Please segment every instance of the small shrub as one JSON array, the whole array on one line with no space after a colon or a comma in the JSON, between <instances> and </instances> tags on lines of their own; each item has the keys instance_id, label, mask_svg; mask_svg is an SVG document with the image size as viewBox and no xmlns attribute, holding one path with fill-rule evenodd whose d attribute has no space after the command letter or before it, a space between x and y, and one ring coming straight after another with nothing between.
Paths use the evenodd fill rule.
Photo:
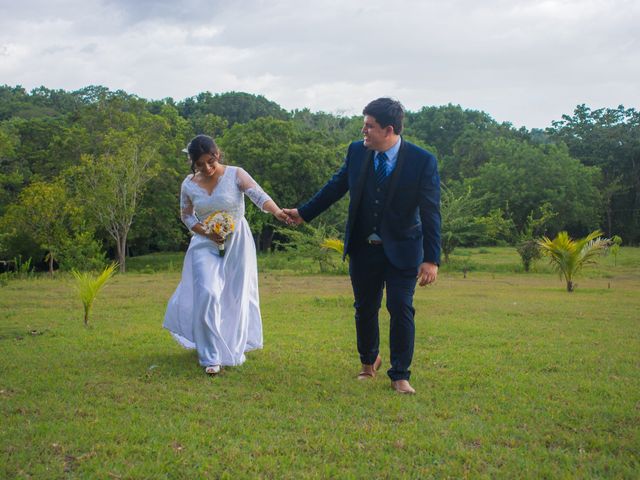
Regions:
<instances>
[{"instance_id":1,"label":"small shrub","mask_svg":"<svg viewBox=\"0 0 640 480\"><path fill-rule=\"evenodd\" d=\"M448 263L442 264L440 270L444 272L462 272L466 277L466 273L478 270L478 266L475 262L471 261L469 256L456 255L455 257L451 256Z\"/></svg>"},{"instance_id":2,"label":"small shrub","mask_svg":"<svg viewBox=\"0 0 640 480\"><path fill-rule=\"evenodd\" d=\"M101 274L94 278L92 274L87 272L80 272L76 270L72 270L72 273L76 281L76 289L84 309L84 322L85 326L88 326L89 317L92 309L93 303L99 291L114 274L118 264L115 262L104 268Z\"/></svg>"},{"instance_id":3,"label":"small shrub","mask_svg":"<svg viewBox=\"0 0 640 480\"><path fill-rule=\"evenodd\" d=\"M22 279L31 278L35 275L35 271L32 265L32 257L24 261L23 262L21 254L16 257L15 256L13 262L14 266L14 270L11 276L16 279Z\"/></svg>"},{"instance_id":4,"label":"small shrub","mask_svg":"<svg viewBox=\"0 0 640 480\"><path fill-rule=\"evenodd\" d=\"M319 266L321 273L344 273L347 269L342 262L333 251L337 245L331 244L331 247L322 247L332 233L326 226L321 224L317 228L306 223L295 230L291 229L282 229L278 232L289 239L287 243L278 243L283 247L285 251L304 257L313 259Z\"/></svg>"},{"instance_id":5,"label":"small shrub","mask_svg":"<svg viewBox=\"0 0 640 480\"><path fill-rule=\"evenodd\" d=\"M622 239L619 235L614 235L611 239L611 245L609 249L614 258L614 266L617 266L617 256L619 252L621 244L622 244Z\"/></svg>"},{"instance_id":6,"label":"small shrub","mask_svg":"<svg viewBox=\"0 0 640 480\"><path fill-rule=\"evenodd\" d=\"M530 239L521 242L517 247L517 251L520 256L525 272L529 272L531 264L536 260L541 258L542 254L539 246L537 240Z\"/></svg>"},{"instance_id":7,"label":"small shrub","mask_svg":"<svg viewBox=\"0 0 640 480\"><path fill-rule=\"evenodd\" d=\"M68 271L74 270L81 271L94 271L103 269L107 263L106 255L99 242L95 240L89 232L79 233L76 237L67 240L63 243L59 257L59 265L61 270Z\"/></svg>"}]
</instances>

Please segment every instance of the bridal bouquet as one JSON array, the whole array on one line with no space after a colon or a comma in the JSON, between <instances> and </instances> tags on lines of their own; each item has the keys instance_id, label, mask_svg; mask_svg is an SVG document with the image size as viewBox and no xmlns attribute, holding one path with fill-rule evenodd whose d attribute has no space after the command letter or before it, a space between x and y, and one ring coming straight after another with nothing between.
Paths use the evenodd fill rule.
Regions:
<instances>
[{"instance_id":1,"label":"bridal bouquet","mask_svg":"<svg viewBox=\"0 0 640 480\"><path fill-rule=\"evenodd\" d=\"M227 236L234 231L235 225L233 218L226 211L215 211L206 218L203 222L204 228L206 233L214 232L219 235L223 239L221 244L217 244L220 256L224 256L224 242Z\"/></svg>"}]
</instances>

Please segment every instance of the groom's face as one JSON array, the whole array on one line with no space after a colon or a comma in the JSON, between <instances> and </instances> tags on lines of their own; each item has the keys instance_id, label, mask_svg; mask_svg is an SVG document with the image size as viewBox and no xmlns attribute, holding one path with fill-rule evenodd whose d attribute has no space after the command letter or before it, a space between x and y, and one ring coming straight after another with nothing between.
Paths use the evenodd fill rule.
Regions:
<instances>
[{"instance_id":1,"label":"groom's face","mask_svg":"<svg viewBox=\"0 0 640 480\"><path fill-rule=\"evenodd\" d=\"M362 131L364 139L364 145L369 148L375 150L384 150L389 133L394 129L390 126L382 128L375 118L369 115L365 115Z\"/></svg>"}]
</instances>

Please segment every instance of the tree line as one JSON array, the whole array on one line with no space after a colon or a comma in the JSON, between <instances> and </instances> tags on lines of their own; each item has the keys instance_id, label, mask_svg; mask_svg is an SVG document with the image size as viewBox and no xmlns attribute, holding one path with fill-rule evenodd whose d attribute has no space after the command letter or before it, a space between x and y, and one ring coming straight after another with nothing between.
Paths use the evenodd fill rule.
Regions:
<instances>
[{"instance_id":1,"label":"tree line","mask_svg":"<svg viewBox=\"0 0 640 480\"><path fill-rule=\"evenodd\" d=\"M93 85L76 91L53 90L42 87L27 92L23 87L0 86L0 261L31 257L41 268L90 269L104 266L107 257L116 258L124 269L126 256L185 249L188 238L179 218L178 198L180 183L191 170L182 148L197 132L214 136L224 152L224 162L244 167L282 206L295 206L310 197L342 163L348 142L360 138L361 116L346 117L307 109L288 111L262 96L238 92L215 94L208 92L177 102L172 99L149 100L124 92ZM521 244L536 235L552 235L565 230L578 237L600 228L607 236L619 235L628 245L640 242L640 112L622 107L594 109L582 104L544 130L515 129L510 123L498 123L486 113L450 104L406 112L405 138L437 154L443 186L443 245L446 256L458 245ZM286 233L273 220L248 204L247 215L259 250L270 250ZM339 236L346 217L346 199L324 213L320 220L326 231Z\"/></svg>"}]
</instances>

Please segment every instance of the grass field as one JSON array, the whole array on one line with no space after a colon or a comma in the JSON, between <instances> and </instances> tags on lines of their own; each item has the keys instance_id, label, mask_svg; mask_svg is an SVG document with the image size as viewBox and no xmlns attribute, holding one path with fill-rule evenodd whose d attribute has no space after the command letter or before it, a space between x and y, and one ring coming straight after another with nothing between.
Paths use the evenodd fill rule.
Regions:
<instances>
[{"instance_id":1,"label":"grass field","mask_svg":"<svg viewBox=\"0 0 640 480\"><path fill-rule=\"evenodd\" d=\"M248 355L248 362L213 379L202 374L193 352L182 350L161 327L165 306L179 279L181 255L157 255L131 260L128 274L116 276L97 299L90 329L82 326L82 307L73 295L71 277L12 280L0 290L0 478L610 478L637 478L640 470L640 249L623 248L616 263L609 257L577 279L578 287L572 295L542 261L536 264L536 273L521 273L516 255L508 248L456 250L456 259L475 264L466 278L455 268L444 268L438 283L415 294L417 335L412 380L418 395L406 398L393 393L385 374L369 382L358 382L351 292L348 276L303 274L316 266L275 256L260 259L260 287L266 348ZM381 354L388 364L388 336L383 332ZM380 331L388 332L388 315L384 312Z\"/></svg>"}]
</instances>

